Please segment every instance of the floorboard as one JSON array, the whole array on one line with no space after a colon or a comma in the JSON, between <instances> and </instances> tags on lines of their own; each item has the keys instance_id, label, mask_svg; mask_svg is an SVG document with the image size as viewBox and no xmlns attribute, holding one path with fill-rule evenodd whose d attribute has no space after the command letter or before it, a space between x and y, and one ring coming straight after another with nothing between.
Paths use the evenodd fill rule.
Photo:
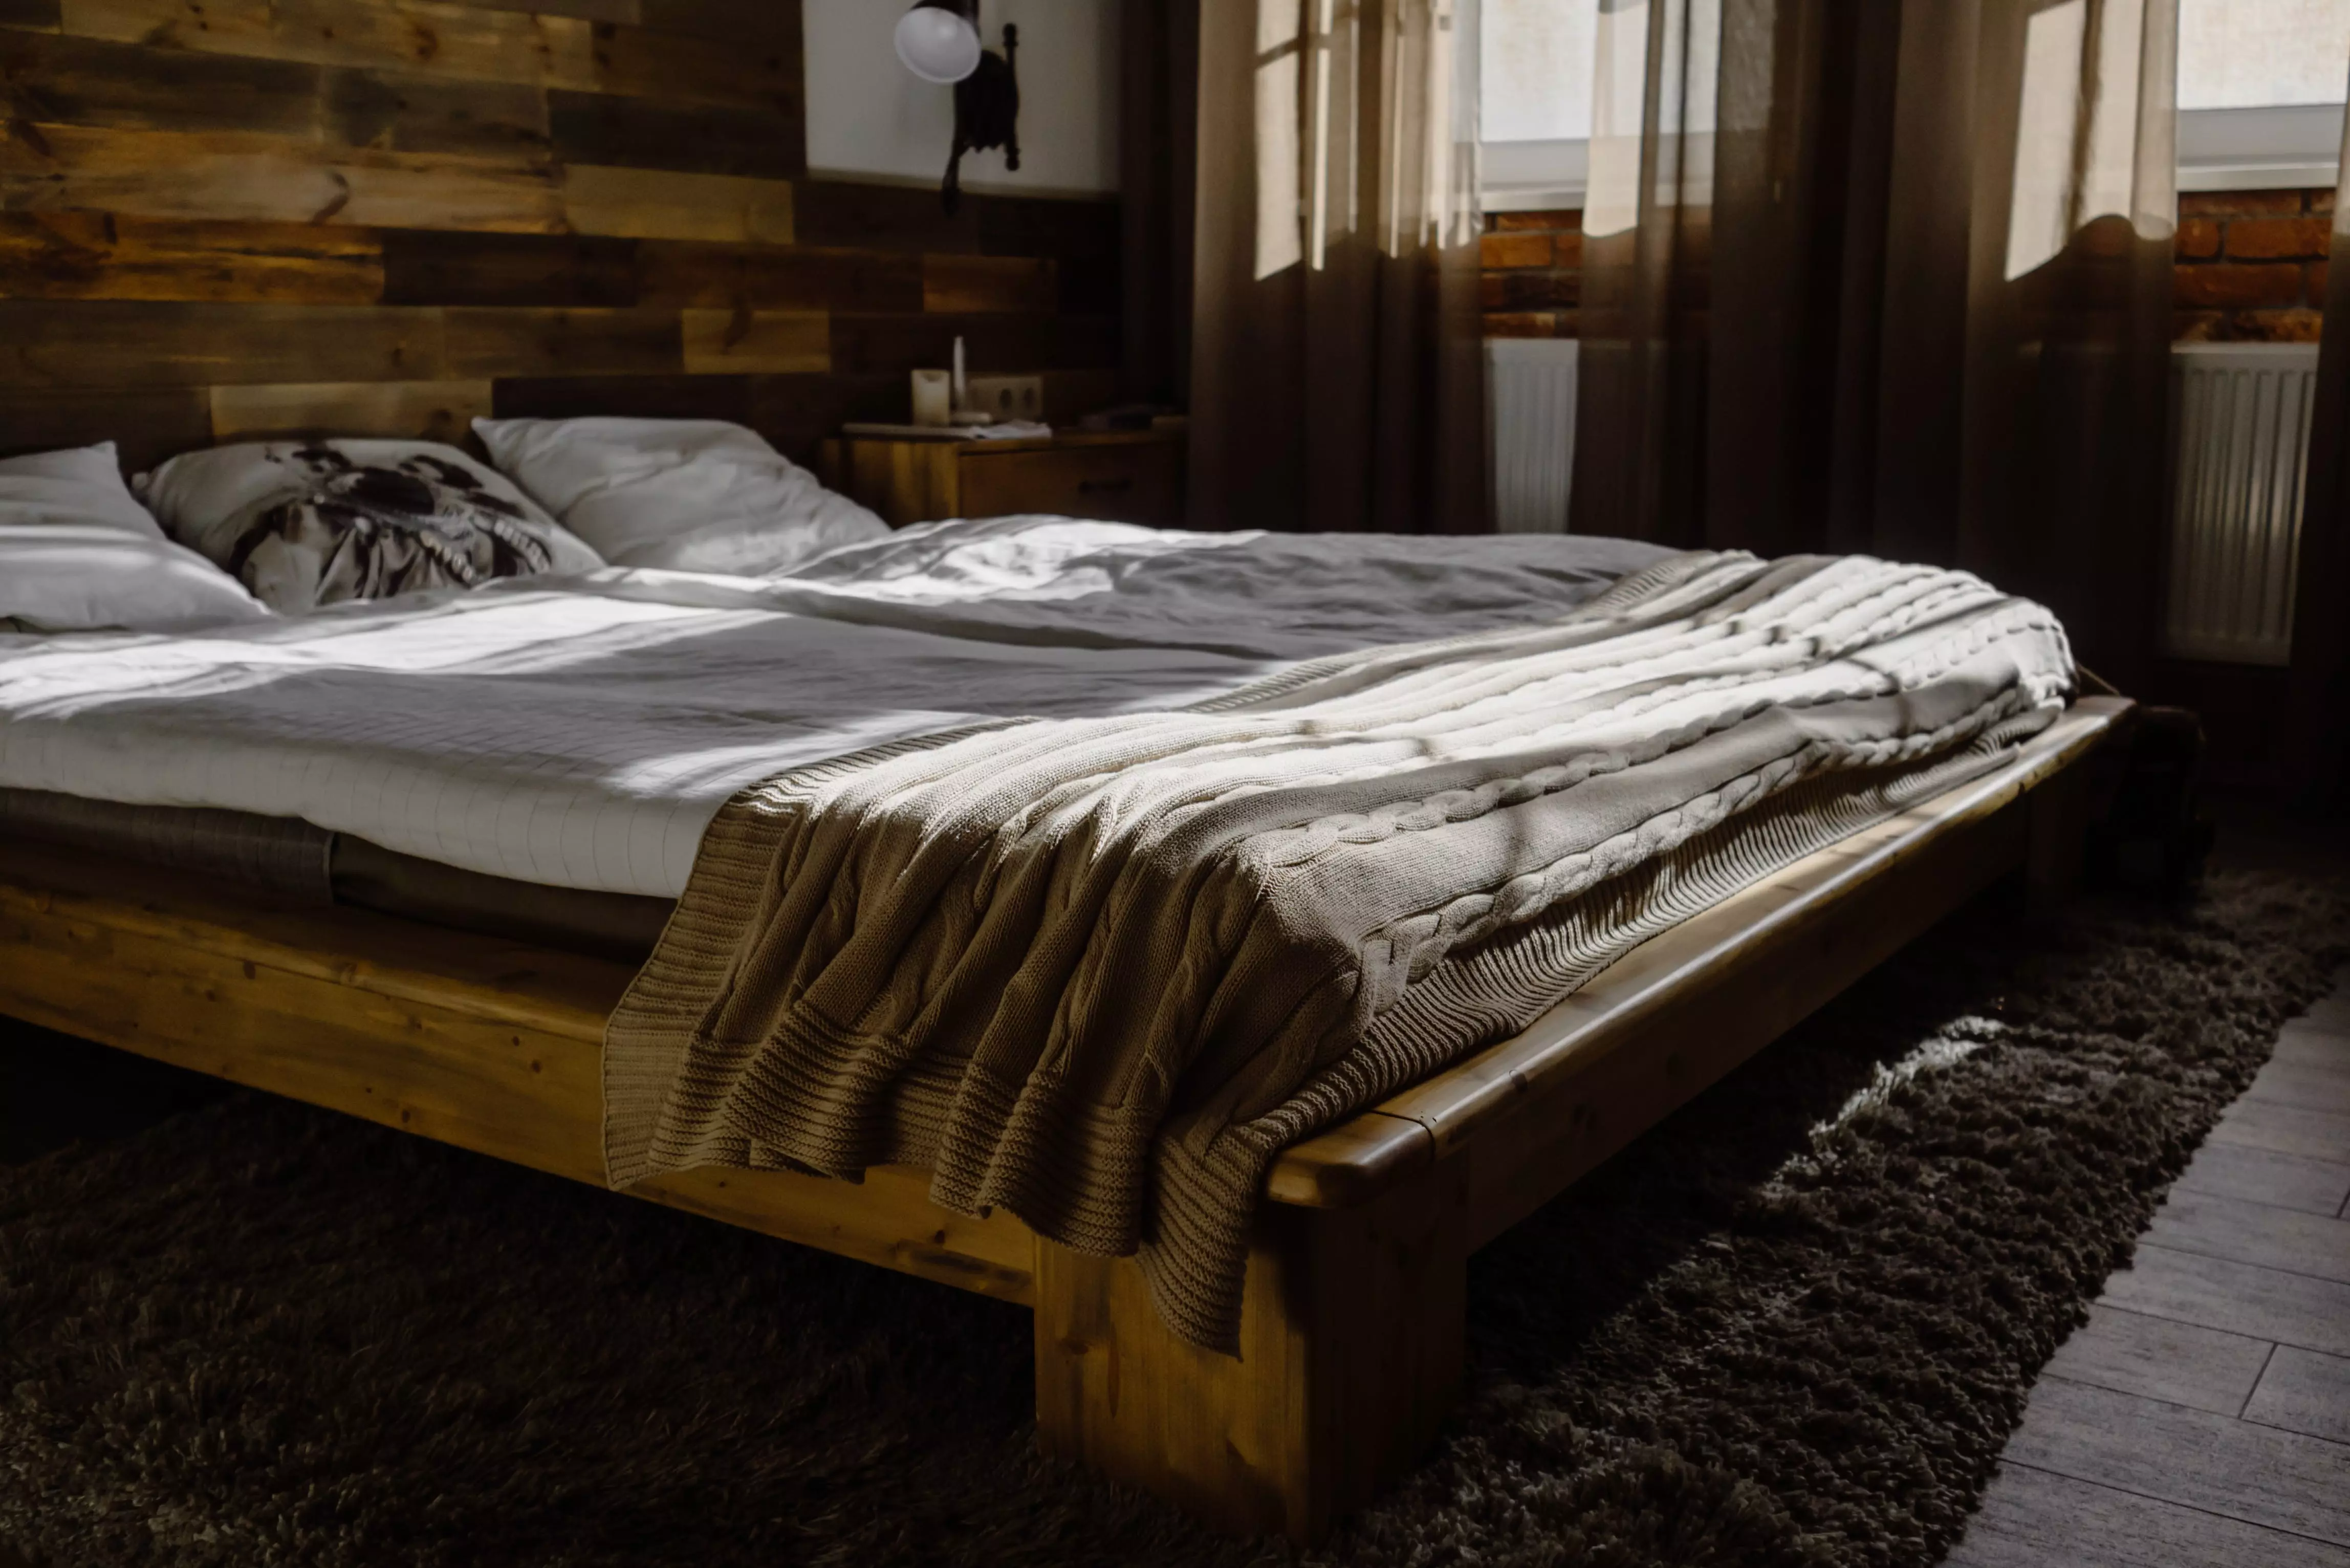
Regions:
<instances>
[{"instance_id":1,"label":"floorboard","mask_svg":"<svg viewBox=\"0 0 2350 1568\"><path fill-rule=\"evenodd\" d=\"M2321 1030L2300 1022L2288 1024L2282 1033L2272 1060L2275 1064L2340 1073L2350 1073L2350 1034Z\"/></svg>"},{"instance_id":2,"label":"floorboard","mask_svg":"<svg viewBox=\"0 0 2350 1568\"><path fill-rule=\"evenodd\" d=\"M2276 1350L2244 1412L2244 1418L2343 1444L2350 1444L2350 1360L2285 1346Z\"/></svg>"},{"instance_id":3,"label":"floorboard","mask_svg":"<svg viewBox=\"0 0 2350 1568\"><path fill-rule=\"evenodd\" d=\"M2350 997L2338 989L2334 994L2313 1006L2301 1021L2310 1027L2350 1036Z\"/></svg>"},{"instance_id":4,"label":"floorboard","mask_svg":"<svg viewBox=\"0 0 2350 1568\"><path fill-rule=\"evenodd\" d=\"M2083 1384L2231 1417L2238 1415L2252 1394L2275 1347L2264 1340L2146 1316L2101 1304L2092 1307L2089 1323L2068 1338L2047 1365L2046 1373Z\"/></svg>"},{"instance_id":5,"label":"floorboard","mask_svg":"<svg viewBox=\"0 0 2350 1568\"><path fill-rule=\"evenodd\" d=\"M2350 1355L2350 1285L2295 1273L2178 1251L2142 1242L2131 1268L2110 1278L2104 1299L2110 1304L2141 1314L2336 1355Z\"/></svg>"},{"instance_id":6,"label":"floorboard","mask_svg":"<svg viewBox=\"0 0 2350 1568\"><path fill-rule=\"evenodd\" d=\"M2143 1237L2145 1243L2206 1257L2251 1264L2350 1284L2350 1221L2189 1190L2172 1194Z\"/></svg>"},{"instance_id":7,"label":"floorboard","mask_svg":"<svg viewBox=\"0 0 2350 1568\"><path fill-rule=\"evenodd\" d=\"M2350 1447L2268 1427L2044 1376L2034 1389L2027 1416L2006 1451L2009 1461L2350 1548Z\"/></svg>"},{"instance_id":8,"label":"floorboard","mask_svg":"<svg viewBox=\"0 0 2350 1568\"><path fill-rule=\"evenodd\" d=\"M2350 1549L2040 1470L2011 1466L2004 1469L1961 1545L1946 1561L1954 1568L2350 1568Z\"/></svg>"},{"instance_id":9,"label":"floorboard","mask_svg":"<svg viewBox=\"0 0 2350 1568\"><path fill-rule=\"evenodd\" d=\"M2211 1141L2315 1158L2329 1158L2350 1147L2350 1115L2261 1100L2243 1099L2232 1106L2211 1133Z\"/></svg>"},{"instance_id":10,"label":"floorboard","mask_svg":"<svg viewBox=\"0 0 2350 1568\"><path fill-rule=\"evenodd\" d=\"M2206 1142L2172 1190L2205 1192L2323 1215L2337 1215L2350 1196L2350 1161L2336 1161Z\"/></svg>"},{"instance_id":11,"label":"floorboard","mask_svg":"<svg viewBox=\"0 0 2350 1568\"><path fill-rule=\"evenodd\" d=\"M2247 1099L2342 1116L2350 1114L2350 1060L2339 1064L2305 1064L2296 1062L2272 1061L2259 1075L2246 1095Z\"/></svg>"}]
</instances>

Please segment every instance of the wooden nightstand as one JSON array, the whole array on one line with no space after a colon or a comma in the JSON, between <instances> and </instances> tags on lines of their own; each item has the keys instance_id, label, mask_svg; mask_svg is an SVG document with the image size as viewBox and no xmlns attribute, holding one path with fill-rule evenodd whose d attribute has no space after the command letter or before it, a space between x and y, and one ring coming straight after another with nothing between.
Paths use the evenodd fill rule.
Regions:
<instances>
[{"instance_id":1,"label":"wooden nightstand","mask_svg":"<svg viewBox=\"0 0 2350 1568\"><path fill-rule=\"evenodd\" d=\"M898 526L928 520L1043 514L1169 526L1183 524L1183 440L1179 431L1147 431L1060 434L1043 440L953 441L910 437L844 436L825 441L820 459L826 482Z\"/></svg>"}]
</instances>

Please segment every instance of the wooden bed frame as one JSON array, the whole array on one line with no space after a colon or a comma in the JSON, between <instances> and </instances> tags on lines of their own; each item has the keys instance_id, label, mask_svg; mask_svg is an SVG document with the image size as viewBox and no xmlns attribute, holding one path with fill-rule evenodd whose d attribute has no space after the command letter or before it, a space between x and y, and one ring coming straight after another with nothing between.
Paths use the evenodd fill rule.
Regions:
<instances>
[{"instance_id":1,"label":"wooden bed frame","mask_svg":"<svg viewBox=\"0 0 2350 1568\"><path fill-rule=\"evenodd\" d=\"M1133 1261L1085 1257L1041 1240L1005 1212L974 1220L931 1204L925 1171L885 1168L858 1185L791 1176L706 1170L654 1180L636 1196L1034 1308L1037 1416L1042 1446L1176 1501L1221 1529L1315 1542L1416 1461L1455 1401L1462 1379L1466 1259L1979 891L2021 868L2031 889L2061 892L2077 864L2093 787L2087 760L2130 714L2126 699L2088 698L2001 770L1813 856L1640 947L1523 1033L1284 1155L1273 1171L1251 1255L1240 1359L1198 1351L1162 1327ZM585 1182L602 1183L599 1057L604 1023L632 974L624 965L522 947L360 911L234 901L200 884L56 850L0 846L0 1012Z\"/></svg>"}]
</instances>

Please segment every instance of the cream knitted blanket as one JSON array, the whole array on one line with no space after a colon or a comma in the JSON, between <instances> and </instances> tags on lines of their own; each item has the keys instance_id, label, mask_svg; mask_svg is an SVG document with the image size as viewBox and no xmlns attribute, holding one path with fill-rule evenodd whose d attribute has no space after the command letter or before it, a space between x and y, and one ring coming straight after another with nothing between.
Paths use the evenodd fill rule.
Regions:
<instances>
[{"instance_id":1,"label":"cream knitted blanket","mask_svg":"<svg viewBox=\"0 0 2350 1568\"><path fill-rule=\"evenodd\" d=\"M1139 1257L1170 1325L1201 1345L1235 1345L1248 1231L1266 1170L1280 1149L1523 1026L1638 940L1796 858L1998 762L2001 750L2054 719L2074 679L2064 635L2050 613L1959 573L1846 557L1672 556L1549 625L1315 660L1195 709L1090 719L1014 722L884 748L791 773L738 794L712 826L671 926L610 1023L606 1054L607 1155L614 1185L702 1165L854 1175L879 1162L929 1165L938 1202L965 1213L998 1205L1074 1249Z\"/></svg>"}]
</instances>

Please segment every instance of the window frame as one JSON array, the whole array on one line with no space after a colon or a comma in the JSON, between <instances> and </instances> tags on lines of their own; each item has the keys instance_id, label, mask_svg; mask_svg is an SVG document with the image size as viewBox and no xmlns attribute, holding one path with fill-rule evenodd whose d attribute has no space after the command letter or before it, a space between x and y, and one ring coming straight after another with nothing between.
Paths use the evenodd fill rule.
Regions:
<instances>
[{"instance_id":1,"label":"window frame","mask_svg":"<svg viewBox=\"0 0 2350 1568\"><path fill-rule=\"evenodd\" d=\"M2178 190L2186 192L2323 187L2337 185L2345 105L2335 103L2179 110L2178 117Z\"/></svg>"},{"instance_id":2,"label":"window frame","mask_svg":"<svg viewBox=\"0 0 2350 1568\"><path fill-rule=\"evenodd\" d=\"M1571 210L1583 207L1588 192L1590 142L1586 139L1531 141L1488 141L1481 144L1482 184L1480 201L1486 213Z\"/></svg>"}]
</instances>

